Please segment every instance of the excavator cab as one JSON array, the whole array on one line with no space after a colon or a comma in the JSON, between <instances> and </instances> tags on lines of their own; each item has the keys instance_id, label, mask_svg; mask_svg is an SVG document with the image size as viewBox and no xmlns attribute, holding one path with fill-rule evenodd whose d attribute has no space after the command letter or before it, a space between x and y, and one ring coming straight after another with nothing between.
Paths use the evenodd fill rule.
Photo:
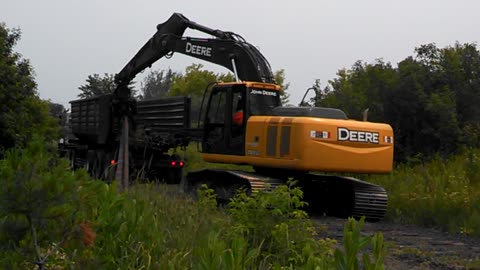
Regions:
<instances>
[{"instance_id":1,"label":"excavator cab","mask_svg":"<svg viewBox=\"0 0 480 270\"><path fill-rule=\"evenodd\" d=\"M233 83L220 83L213 86L211 90L207 105L204 121L204 133L202 141L202 149L203 153L213 154L234 155L245 156L245 136L249 117L253 115L271 115L272 110L276 107L280 106L280 87L274 84L251 82L235 82Z\"/></svg>"}]
</instances>

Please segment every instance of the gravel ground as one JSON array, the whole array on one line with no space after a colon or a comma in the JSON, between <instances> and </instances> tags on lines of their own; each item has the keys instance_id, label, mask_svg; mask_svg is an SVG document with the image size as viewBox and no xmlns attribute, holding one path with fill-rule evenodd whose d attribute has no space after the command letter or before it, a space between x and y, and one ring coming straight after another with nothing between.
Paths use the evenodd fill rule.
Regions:
<instances>
[{"instance_id":1,"label":"gravel ground","mask_svg":"<svg viewBox=\"0 0 480 270\"><path fill-rule=\"evenodd\" d=\"M366 235L372 235L376 232L382 232L386 243L388 247L388 253L385 263L385 269L407 269L411 270L422 269L480 269L480 238L468 237L461 235L453 235L436 230L409 225L405 225L383 222L370 223L366 222L361 232ZM313 222L317 227L319 232L319 236L323 238L328 237L336 240L341 244L345 219L341 219L329 217L313 217Z\"/></svg>"}]
</instances>

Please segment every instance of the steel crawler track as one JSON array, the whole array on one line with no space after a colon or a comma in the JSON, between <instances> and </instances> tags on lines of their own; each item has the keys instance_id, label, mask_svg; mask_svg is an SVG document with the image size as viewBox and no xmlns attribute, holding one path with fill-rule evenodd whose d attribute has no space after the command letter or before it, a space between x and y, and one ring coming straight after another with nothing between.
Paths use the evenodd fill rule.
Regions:
<instances>
[{"instance_id":1,"label":"steel crawler track","mask_svg":"<svg viewBox=\"0 0 480 270\"><path fill-rule=\"evenodd\" d=\"M305 199L310 205L310 209L316 214L321 214L346 218L351 216L358 218L363 216L370 221L380 221L385 215L387 210L388 200L388 195L383 187L356 179L357 178L314 174L305 174L299 182L304 192Z\"/></svg>"},{"instance_id":2,"label":"steel crawler track","mask_svg":"<svg viewBox=\"0 0 480 270\"><path fill-rule=\"evenodd\" d=\"M355 180L353 184L355 198L353 203L352 216L359 218L360 217L365 216L367 220L372 220L377 221L382 219L385 215L387 210L388 200L388 196L384 188L380 186L358 180Z\"/></svg>"},{"instance_id":3,"label":"steel crawler track","mask_svg":"<svg viewBox=\"0 0 480 270\"><path fill-rule=\"evenodd\" d=\"M313 214L317 214L340 217L344 218L349 217L359 218L364 216L368 221L379 221L385 216L387 209L388 197L385 189L380 186L359 180L355 178L329 175L313 174L305 174L295 177L304 193L304 200L309 204L308 211ZM282 184L285 184L285 180L256 173L233 170L207 169L190 173L187 177L187 190L192 190L202 184L206 184L215 190L219 199L223 201L228 201L235 193L237 189L242 188L246 189L247 193L256 192L262 190L272 190Z\"/></svg>"},{"instance_id":4,"label":"steel crawler track","mask_svg":"<svg viewBox=\"0 0 480 270\"><path fill-rule=\"evenodd\" d=\"M187 192L194 192L196 188L204 184L215 190L218 199L222 201L229 201L239 189L244 189L249 194L260 191L271 191L283 183L283 181L275 178L259 175L252 172L248 172L235 170L207 169L191 172L186 176L185 188Z\"/></svg>"}]
</instances>

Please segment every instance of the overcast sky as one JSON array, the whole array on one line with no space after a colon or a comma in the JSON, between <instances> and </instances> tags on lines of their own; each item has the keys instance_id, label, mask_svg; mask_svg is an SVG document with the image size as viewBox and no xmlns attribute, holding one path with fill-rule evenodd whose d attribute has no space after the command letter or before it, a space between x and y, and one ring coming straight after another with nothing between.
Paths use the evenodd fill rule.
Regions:
<instances>
[{"instance_id":1,"label":"overcast sky","mask_svg":"<svg viewBox=\"0 0 480 270\"><path fill-rule=\"evenodd\" d=\"M182 13L191 20L209 27L237 33L259 48L269 61L273 70L285 69L287 80L290 84L291 104L298 104L306 89L312 85L316 79L320 79L324 87L340 68L349 68L357 60L372 62L380 58L395 65L408 56L413 54L414 48L422 44L434 42L439 47L454 45L456 41L463 43L476 43L480 38L480 1L410 0L397 1L379 0L348 1L334 0L299 0L293 1L255 0L230 1L224 0L187 1L137 0L84 0L80 1L66 0L3 0L0 9L0 20L6 23L9 28L19 27L22 31L22 38L15 50L29 59L35 70L39 93L42 98L67 105L69 100L76 99L79 92L78 87L84 83L89 74L117 73L156 31L156 25L165 21L175 12ZM173 58L160 60L151 68L156 69L171 68L176 71L183 71L191 63L202 63L207 68L216 72L228 72L223 68L175 53ZM137 76L136 81L140 81L146 72ZM189 31L188 36L198 35L193 31Z\"/></svg>"}]
</instances>

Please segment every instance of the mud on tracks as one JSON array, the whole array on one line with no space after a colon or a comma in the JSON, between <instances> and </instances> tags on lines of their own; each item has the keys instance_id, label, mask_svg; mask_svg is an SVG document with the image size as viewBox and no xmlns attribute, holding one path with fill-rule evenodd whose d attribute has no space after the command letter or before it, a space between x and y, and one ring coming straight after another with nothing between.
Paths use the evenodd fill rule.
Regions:
<instances>
[{"instance_id":1,"label":"mud on tracks","mask_svg":"<svg viewBox=\"0 0 480 270\"><path fill-rule=\"evenodd\" d=\"M449 234L438 230L409 225L396 224L389 222L382 221L373 223L366 222L362 230L362 234L366 236L373 236L374 233L379 232L383 233L384 239L388 249L388 253L385 262L385 269L406 269L410 270L423 269L480 269L480 238ZM343 242L343 228L346 220L337 218L327 217L312 217L312 220L317 229L320 238L329 238L337 240L338 244Z\"/></svg>"}]
</instances>

